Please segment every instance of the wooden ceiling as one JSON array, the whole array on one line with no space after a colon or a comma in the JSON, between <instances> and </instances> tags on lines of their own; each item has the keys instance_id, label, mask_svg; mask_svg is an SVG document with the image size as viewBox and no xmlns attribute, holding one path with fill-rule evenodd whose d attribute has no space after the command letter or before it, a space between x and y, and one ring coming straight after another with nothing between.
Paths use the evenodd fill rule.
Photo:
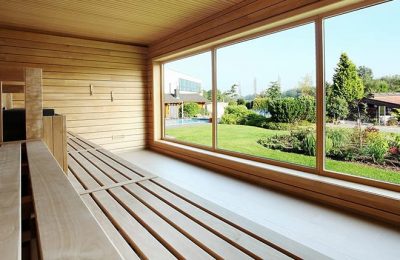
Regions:
<instances>
[{"instance_id":1,"label":"wooden ceiling","mask_svg":"<svg viewBox=\"0 0 400 260\"><path fill-rule=\"evenodd\" d=\"M0 26L47 33L93 39L97 39L115 42L128 43L134 43L148 45L192 23L200 20L242 1L244 0L119 0L9 0L2 0L0 7Z\"/></svg>"}]
</instances>

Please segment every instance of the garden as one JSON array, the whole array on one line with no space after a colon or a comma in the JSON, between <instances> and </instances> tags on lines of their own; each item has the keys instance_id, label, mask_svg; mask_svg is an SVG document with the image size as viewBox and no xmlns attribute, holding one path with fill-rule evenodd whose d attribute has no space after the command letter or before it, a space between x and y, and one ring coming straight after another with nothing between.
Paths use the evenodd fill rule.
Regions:
<instances>
[{"instance_id":1,"label":"garden","mask_svg":"<svg viewBox=\"0 0 400 260\"><path fill-rule=\"evenodd\" d=\"M400 92L400 79L398 75L377 79L373 79L372 70L362 66L357 68L347 55L343 52L336 67L332 85L326 82L326 112L325 147L326 163L325 168L330 171L341 172L385 181L400 184L400 131L397 131L400 114L400 110L393 110L389 122L392 130L386 131L384 127L377 125L376 114L371 114L364 102L364 98L374 93ZM230 101L218 123L217 134L217 148L311 167L315 167L316 139L316 112L315 87L306 79L294 90L282 92L279 81L271 82L270 86L260 94L250 98L244 98L236 94L233 88L230 92L220 93ZM166 135L171 136L179 140L204 145L211 145L211 124L204 124L195 126L166 129ZM340 123L345 120L354 124L346 125ZM193 104L192 109L198 112ZM205 111L200 111L203 116Z\"/></svg>"}]
</instances>

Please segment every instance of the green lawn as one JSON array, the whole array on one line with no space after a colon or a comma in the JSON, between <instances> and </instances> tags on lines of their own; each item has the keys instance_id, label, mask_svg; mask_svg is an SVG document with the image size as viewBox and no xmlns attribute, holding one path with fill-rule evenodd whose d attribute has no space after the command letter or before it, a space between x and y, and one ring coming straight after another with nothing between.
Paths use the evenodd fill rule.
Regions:
<instances>
[{"instance_id":1,"label":"green lawn","mask_svg":"<svg viewBox=\"0 0 400 260\"><path fill-rule=\"evenodd\" d=\"M266 158L283 161L306 166L315 167L315 157L300 154L284 152L277 150L268 149L257 143L257 140L265 136L275 135L276 133L287 134L287 131L278 131L249 126L235 125L221 125L218 125L218 148ZM396 183L400 184L400 172L375 167L353 162L346 162L326 159L326 168L332 171L342 172L355 175ZM166 135L184 141L202 145L211 146L211 124L201 124L197 125L166 129Z\"/></svg>"}]
</instances>

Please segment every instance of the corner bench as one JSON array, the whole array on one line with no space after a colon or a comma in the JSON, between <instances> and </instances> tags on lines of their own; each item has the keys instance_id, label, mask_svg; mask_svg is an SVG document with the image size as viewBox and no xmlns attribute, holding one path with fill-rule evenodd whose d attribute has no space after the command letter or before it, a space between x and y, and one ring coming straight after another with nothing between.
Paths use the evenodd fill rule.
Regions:
<instances>
[{"instance_id":1,"label":"corner bench","mask_svg":"<svg viewBox=\"0 0 400 260\"><path fill-rule=\"evenodd\" d=\"M68 159L69 172L68 177L78 194L90 210L121 255L126 259L283 259L327 259L327 257L295 241L289 239L267 228L252 222L193 194L128 162L121 158L73 133L69 133L68 146L69 150Z\"/></svg>"}]
</instances>

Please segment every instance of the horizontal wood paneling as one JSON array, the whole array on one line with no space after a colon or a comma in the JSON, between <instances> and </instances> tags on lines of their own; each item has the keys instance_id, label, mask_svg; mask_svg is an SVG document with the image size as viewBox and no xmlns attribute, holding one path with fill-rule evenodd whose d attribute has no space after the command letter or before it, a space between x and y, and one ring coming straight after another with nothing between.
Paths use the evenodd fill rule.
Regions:
<instances>
[{"instance_id":1,"label":"horizontal wood paneling","mask_svg":"<svg viewBox=\"0 0 400 260\"><path fill-rule=\"evenodd\" d=\"M145 145L145 137L148 118L146 107L148 96L146 86L147 79L146 74L147 68L146 63L147 49L142 47L85 40L0 29L0 69L11 67L36 67L43 68L43 106L55 108L56 112L67 116L67 130L75 131L90 140L109 149L117 150L141 148ZM13 94L14 107L24 107L24 94ZM93 95L90 95L90 85L93 85ZM113 91L113 101L111 101L111 91Z\"/></svg>"},{"instance_id":2,"label":"horizontal wood paneling","mask_svg":"<svg viewBox=\"0 0 400 260\"><path fill-rule=\"evenodd\" d=\"M133 0L125 1L91 0L80 1L76 0L60 0L56 1L48 0L25 0L23 1L2 1L0 8L0 24L4 25L32 30L103 40L131 43L149 44L160 38L172 33L178 29L243 1L244 0L204 0L200 1L174 0Z\"/></svg>"},{"instance_id":3,"label":"horizontal wood paneling","mask_svg":"<svg viewBox=\"0 0 400 260\"><path fill-rule=\"evenodd\" d=\"M153 57L175 51L200 42L206 41L213 38L236 30L250 25L288 12L320 1L317 0L273 0L269 1L259 0L254 1L245 1L240 4L231 7L225 10L207 18L199 22L193 24L177 32L162 39L156 43L150 46L150 55Z\"/></svg>"}]
</instances>

